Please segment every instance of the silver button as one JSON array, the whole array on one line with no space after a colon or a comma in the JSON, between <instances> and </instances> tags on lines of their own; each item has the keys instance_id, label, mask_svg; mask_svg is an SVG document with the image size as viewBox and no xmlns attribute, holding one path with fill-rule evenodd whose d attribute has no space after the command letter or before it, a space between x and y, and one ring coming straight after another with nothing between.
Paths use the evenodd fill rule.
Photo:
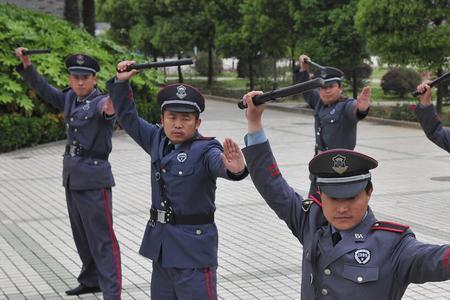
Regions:
<instances>
[{"instance_id":1,"label":"silver button","mask_svg":"<svg viewBox=\"0 0 450 300\"><path fill-rule=\"evenodd\" d=\"M165 173L166 173L166 169L162 169L162 172Z\"/></svg>"},{"instance_id":2,"label":"silver button","mask_svg":"<svg viewBox=\"0 0 450 300\"><path fill-rule=\"evenodd\" d=\"M326 295L328 294L328 290L326 289L322 289L321 292L321 294L325 296Z\"/></svg>"},{"instance_id":3,"label":"silver button","mask_svg":"<svg viewBox=\"0 0 450 300\"><path fill-rule=\"evenodd\" d=\"M68 124L70 123L66 123L66 128L69 128L70 125Z\"/></svg>"},{"instance_id":4,"label":"silver button","mask_svg":"<svg viewBox=\"0 0 450 300\"><path fill-rule=\"evenodd\" d=\"M71 116L70 121L74 121L74 118L72 117Z\"/></svg>"},{"instance_id":5,"label":"silver button","mask_svg":"<svg viewBox=\"0 0 450 300\"><path fill-rule=\"evenodd\" d=\"M76 128L74 128L74 132L77 132L79 130Z\"/></svg>"},{"instance_id":6,"label":"silver button","mask_svg":"<svg viewBox=\"0 0 450 300\"><path fill-rule=\"evenodd\" d=\"M86 115L84 119L88 119L88 117Z\"/></svg>"},{"instance_id":7,"label":"silver button","mask_svg":"<svg viewBox=\"0 0 450 300\"><path fill-rule=\"evenodd\" d=\"M357 280L360 284L363 280L363 277L359 276L358 278L357 276Z\"/></svg>"},{"instance_id":8,"label":"silver button","mask_svg":"<svg viewBox=\"0 0 450 300\"><path fill-rule=\"evenodd\" d=\"M98 165L98 161L94 161L94 165Z\"/></svg>"},{"instance_id":9,"label":"silver button","mask_svg":"<svg viewBox=\"0 0 450 300\"><path fill-rule=\"evenodd\" d=\"M161 202L161 206L164 207L165 205L165 203L163 202Z\"/></svg>"},{"instance_id":10,"label":"silver button","mask_svg":"<svg viewBox=\"0 0 450 300\"><path fill-rule=\"evenodd\" d=\"M331 275L332 271L331 273L331 270L327 268L327 269L324 270L324 274L328 276Z\"/></svg>"},{"instance_id":11,"label":"silver button","mask_svg":"<svg viewBox=\"0 0 450 300\"><path fill-rule=\"evenodd\" d=\"M201 235L202 234L202 230L201 229L197 229L196 232L197 235Z\"/></svg>"},{"instance_id":12,"label":"silver button","mask_svg":"<svg viewBox=\"0 0 450 300\"><path fill-rule=\"evenodd\" d=\"M77 141L75 140L74 139L72 143L75 145L77 144Z\"/></svg>"},{"instance_id":13,"label":"silver button","mask_svg":"<svg viewBox=\"0 0 450 300\"><path fill-rule=\"evenodd\" d=\"M331 123L334 123L334 120L331 120Z\"/></svg>"},{"instance_id":14,"label":"silver button","mask_svg":"<svg viewBox=\"0 0 450 300\"><path fill-rule=\"evenodd\" d=\"M184 173L181 171L179 171L178 174L181 175Z\"/></svg>"}]
</instances>

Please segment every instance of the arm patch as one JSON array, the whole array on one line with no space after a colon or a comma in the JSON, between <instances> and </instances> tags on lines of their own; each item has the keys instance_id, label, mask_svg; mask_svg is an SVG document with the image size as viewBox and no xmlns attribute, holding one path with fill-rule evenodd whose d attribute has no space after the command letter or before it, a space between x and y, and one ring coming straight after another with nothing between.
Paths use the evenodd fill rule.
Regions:
<instances>
[{"instance_id":1,"label":"arm patch","mask_svg":"<svg viewBox=\"0 0 450 300\"><path fill-rule=\"evenodd\" d=\"M410 226L397 223L393 222L383 221L378 221L370 228L373 230L381 230L399 233L405 233L410 227Z\"/></svg>"}]
</instances>

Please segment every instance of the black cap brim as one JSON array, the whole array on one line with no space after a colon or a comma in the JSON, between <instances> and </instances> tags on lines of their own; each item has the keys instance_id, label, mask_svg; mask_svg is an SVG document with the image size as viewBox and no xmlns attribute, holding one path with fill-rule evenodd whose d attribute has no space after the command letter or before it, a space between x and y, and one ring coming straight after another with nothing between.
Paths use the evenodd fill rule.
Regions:
<instances>
[{"instance_id":1,"label":"black cap brim","mask_svg":"<svg viewBox=\"0 0 450 300\"><path fill-rule=\"evenodd\" d=\"M191 113L195 113L199 114L200 112L194 107L190 105L181 105L177 104L179 105L165 105L163 108L163 110L165 110L173 112L180 112Z\"/></svg>"},{"instance_id":2,"label":"black cap brim","mask_svg":"<svg viewBox=\"0 0 450 300\"><path fill-rule=\"evenodd\" d=\"M332 198L342 199L351 198L357 195L367 186L369 179L360 181L345 183L319 183L320 190L328 196Z\"/></svg>"}]
</instances>

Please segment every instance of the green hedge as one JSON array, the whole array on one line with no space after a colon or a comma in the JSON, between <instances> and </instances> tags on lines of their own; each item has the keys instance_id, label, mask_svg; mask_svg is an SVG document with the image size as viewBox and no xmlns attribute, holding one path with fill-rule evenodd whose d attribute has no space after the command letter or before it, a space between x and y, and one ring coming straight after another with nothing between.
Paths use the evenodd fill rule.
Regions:
<instances>
[{"instance_id":1,"label":"green hedge","mask_svg":"<svg viewBox=\"0 0 450 300\"><path fill-rule=\"evenodd\" d=\"M31 60L41 74L54 86L61 89L65 88L68 83L67 78L68 74L64 62L65 58L71 54L81 52L95 57L101 65L101 70L98 74L98 84L101 89L105 89L106 81L116 74L115 67L120 60L133 59L139 62L147 61L144 57L114 43L104 38L94 38L84 30L56 17L27 10L8 4L0 4L0 87L0 153L20 148L65 138L65 130L63 120L59 112L46 103L33 91L27 88L19 74L15 70L15 66L21 62L14 54L14 50L20 46L32 49L51 48L52 52L46 55L36 55L30 56ZM159 118L159 109L156 104L155 97L159 85L163 80L162 74L155 70L147 70L132 79L133 93L136 99L138 110L141 116L151 122L157 122Z\"/></svg>"},{"instance_id":2,"label":"green hedge","mask_svg":"<svg viewBox=\"0 0 450 300\"><path fill-rule=\"evenodd\" d=\"M43 112L37 95L29 90L23 82L19 74L15 70L15 66L21 62L14 54L14 50L20 46L32 49L51 48L51 54L30 56L31 60L36 66L39 72L45 76L49 83L61 89L65 88L68 83L67 78L68 74L64 62L68 55L81 52L95 57L100 62L101 70L98 74L98 86L104 90L107 80L114 76L117 63L122 60L129 59L134 59L139 62L146 61L144 57L132 52L128 49L120 46L105 38L93 37L84 30L76 27L65 21L51 15L38 13L8 4L0 4L0 87L0 114L17 113L29 116L42 113L55 112L50 108ZM158 85L162 83L163 77L160 72L153 70L148 70L132 79L134 93L137 99L147 101L156 94Z\"/></svg>"},{"instance_id":3,"label":"green hedge","mask_svg":"<svg viewBox=\"0 0 450 300\"><path fill-rule=\"evenodd\" d=\"M18 114L0 115L0 152L6 152L20 148L62 139L65 137L65 128L62 115L48 114L41 117L25 117Z\"/></svg>"}]
</instances>

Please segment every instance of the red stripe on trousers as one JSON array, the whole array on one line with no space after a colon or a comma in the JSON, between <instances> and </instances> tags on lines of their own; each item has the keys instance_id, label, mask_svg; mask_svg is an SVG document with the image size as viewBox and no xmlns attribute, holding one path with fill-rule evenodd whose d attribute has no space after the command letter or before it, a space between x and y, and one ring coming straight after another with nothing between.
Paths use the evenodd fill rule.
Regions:
<instances>
[{"instance_id":1,"label":"red stripe on trousers","mask_svg":"<svg viewBox=\"0 0 450 300\"><path fill-rule=\"evenodd\" d=\"M206 286L208 297L209 300L213 300L211 293L211 289L210 276L210 268L205 268L204 273L205 271Z\"/></svg>"},{"instance_id":2,"label":"red stripe on trousers","mask_svg":"<svg viewBox=\"0 0 450 300\"><path fill-rule=\"evenodd\" d=\"M448 248L445 252L443 258L443 264L445 268L449 267L450 257L450 248Z\"/></svg>"},{"instance_id":3,"label":"red stripe on trousers","mask_svg":"<svg viewBox=\"0 0 450 300\"><path fill-rule=\"evenodd\" d=\"M112 210L110 210L109 206L109 197L108 193L106 189L102 189L102 192L105 210L107 220L108 224L109 233L112 243L113 253L115 258L116 268L116 274L118 279L119 289L119 299L121 298L122 282L121 272L121 268L119 256L119 249L116 237L113 230L111 216L109 212L111 211L111 215L112 214Z\"/></svg>"}]
</instances>

